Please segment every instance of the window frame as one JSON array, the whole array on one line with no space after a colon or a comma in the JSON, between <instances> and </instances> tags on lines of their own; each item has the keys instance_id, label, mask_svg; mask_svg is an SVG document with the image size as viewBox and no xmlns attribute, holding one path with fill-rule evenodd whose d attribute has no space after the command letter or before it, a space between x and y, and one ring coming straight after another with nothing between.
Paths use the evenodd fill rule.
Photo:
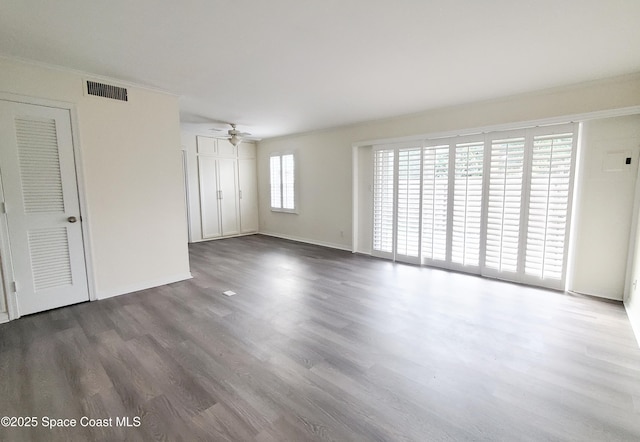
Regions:
<instances>
[{"instance_id":1,"label":"window frame","mask_svg":"<svg viewBox=\"0 0 640 442\"><path fill-rule=\"evenodd\" d=\"M298 214L299 205L298 200L298 164L296 152L292 151L284 151L280 152L274 152L269 154L269 188L270 210L274 212ZM283 190L285 185L284 179L283 162L283 157L291 156L293 160L293 208L284 208L284 194ZM280 207L274 207L273 202L273 185L272 162L273 158L278 158L280 166L279 172L280 184L279 196L280 200Z\"/></svg>"}]
</instances>

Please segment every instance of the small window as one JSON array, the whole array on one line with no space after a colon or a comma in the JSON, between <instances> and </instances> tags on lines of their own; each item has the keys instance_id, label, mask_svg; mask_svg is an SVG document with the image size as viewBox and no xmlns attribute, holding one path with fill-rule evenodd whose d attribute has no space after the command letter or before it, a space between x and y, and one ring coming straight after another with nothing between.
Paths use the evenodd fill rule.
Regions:
<instances>
[{"instance_id":1,"label":"small window","mask_svg":"<svg viewBox=\"0 0 640 442\"><path fill-rule=\"evenodd\" d=\"M272 211L294 212L296 210L295 199L295 159L293 154L285 154L281 155L272 155L270 158L271 206Z\"/></svg>"}]
</instances>

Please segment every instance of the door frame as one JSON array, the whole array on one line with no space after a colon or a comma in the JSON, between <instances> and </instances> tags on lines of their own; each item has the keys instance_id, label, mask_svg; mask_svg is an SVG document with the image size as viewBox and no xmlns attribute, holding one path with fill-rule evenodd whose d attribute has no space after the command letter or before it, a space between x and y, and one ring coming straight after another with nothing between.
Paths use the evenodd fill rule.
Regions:
<instances>
[{"instance_id":1,"label":"door frame","mask_svg":"<svg viewBox=\"0 0 640 442\"><path fill-rule=\"evenodd\" d=\"M82 149L78 129L79 125L76 104L68 102L52 100L10 93L0 92L0 100L25 104L62 109L69 111L73 146L75 171L81 221L81 225L89 301L96 301L95 279L91 248L91 238L89 225L88 208L82 156ZM8 316L5 320L13 320L19 318L16 293L13 289L14 276L11 249L9 241L9 233L6 213L0 213L0 255L2 263L2 282L5 289ZM0 189L4 201L4 190L0 184ZM1 318L0 322L4 322Z\"/></svg>"}]
</instances>

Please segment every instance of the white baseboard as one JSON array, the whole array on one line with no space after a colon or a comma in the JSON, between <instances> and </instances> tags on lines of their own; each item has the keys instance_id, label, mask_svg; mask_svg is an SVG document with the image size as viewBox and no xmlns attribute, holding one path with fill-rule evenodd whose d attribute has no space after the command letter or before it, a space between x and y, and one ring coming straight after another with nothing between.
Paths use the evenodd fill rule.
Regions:
<instances>
[{"instance_id":1,"label":"white baseboard","mask_svg":"<svg viewBox=\"0 0 640 442\"><path fill-rule=\"evenodd\" d=\"M237 234L222 236L215 237L211 238L201 238L189 241L189 243L196 243L210 241L220 240L224 239L237 237L246 236L257 234L260 233L257 231L253 231L249 232L245 232Z\"/></svg>"},{"instance_id":2,"label":"white baseboard","mask_svg":"<svg viewBox=\"0 0 640 442\"><path fill-rule=\"evenodd\" d=\"M615 301L623 302L623 301L622 297L616 296L612 296L600 294L596 294L583 292L570 289L568 289L567 292L579 295L592 297Z\"/></svg>"},{"instance_id":3,"label":"white baseboard","mask_svg":"<svg viewBox=\"0 0 640 442\"><path fill-rule=\"evenodd\" d=\"M276 233L260 231L261 232L257 232L262 235L284 239L290 240L303 243L321 246L335 249L347 251L351 251L351 248L346 246L342 245L309 239Z\"/></svg>"},{"instance_id":4,"label":"white baseboard","mask_svg":"<svg viewBox=\"0 0 640 442\"><path fill-rule=\"evenodd\" d=\"M175 275L169 277L161 278L154 280L146 281L115 289L103 290L98 290L97 295L97 300L105 299L130 293L151 288L160 286L193 278L190 272L185 274Z\"/></svg>"},{"instance_id":5,"label":"white baseboard","mask_svg":"<svg viewBox=\"0 0 640 442\"><path fill-rule=\"evenodd\" d=\"M8 312L0 312L0 324L3 323L4 323L9 321L9 317Z\"/></svg>"}]
</instances>

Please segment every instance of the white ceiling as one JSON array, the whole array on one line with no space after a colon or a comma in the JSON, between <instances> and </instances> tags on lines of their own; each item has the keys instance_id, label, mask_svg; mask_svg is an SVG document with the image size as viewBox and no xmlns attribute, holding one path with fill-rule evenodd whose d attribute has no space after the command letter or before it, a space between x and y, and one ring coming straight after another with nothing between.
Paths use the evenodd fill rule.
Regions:
<instances>
[{"instance_id":1,"label":"white ceiling","mask_svg":"<svg viewBox=\"0 0 640 442\"><path fill-rule=\"evenodd\" d=\"M58 65L166 90L179 95L183 122L218 120L237 122L240 129L265 137L308 131L494 98L640 71L640 0L144 0L3 0L0 4L0 54Z\"/></svg>"}]
</instances>

